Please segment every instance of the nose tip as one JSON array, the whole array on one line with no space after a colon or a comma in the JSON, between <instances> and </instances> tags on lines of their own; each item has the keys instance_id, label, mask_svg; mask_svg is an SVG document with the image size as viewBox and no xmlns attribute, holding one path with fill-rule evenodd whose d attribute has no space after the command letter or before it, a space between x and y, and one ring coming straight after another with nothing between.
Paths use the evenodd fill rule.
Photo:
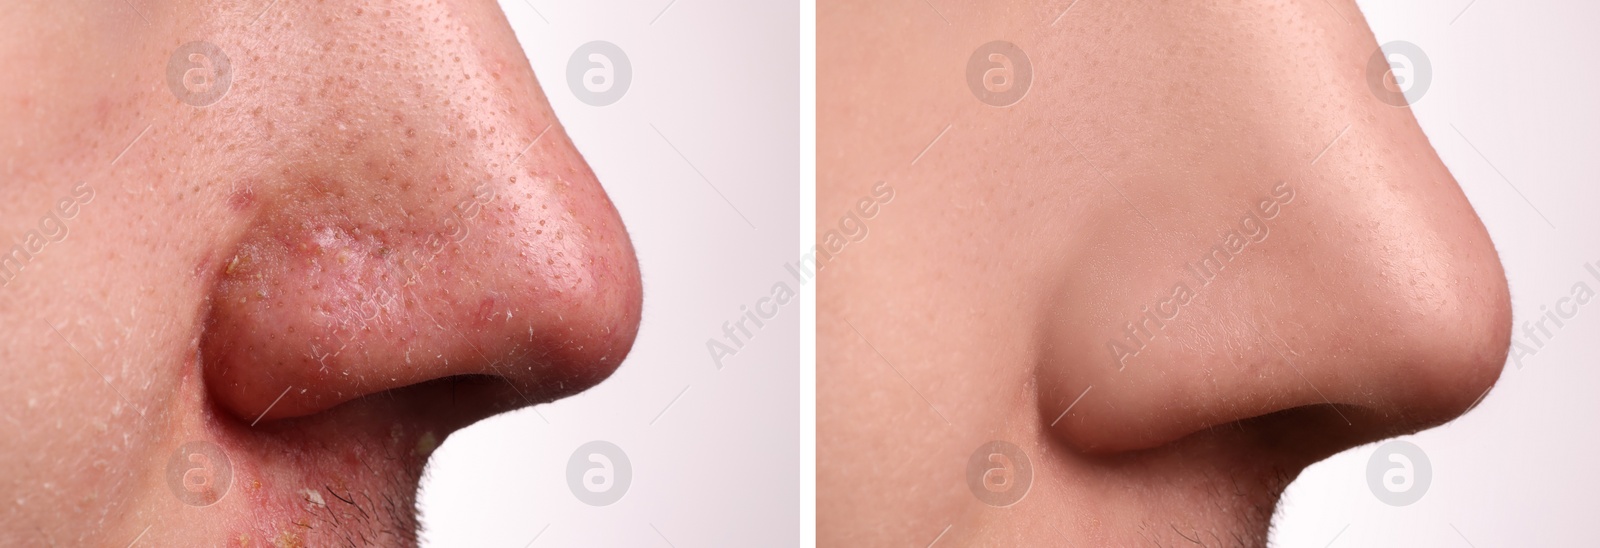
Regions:
<instances>
[{"instance_id":1,"label":"nose tip","mask_svg":"<svg viewBox=\"0 0 1600 548\"><path fill-rule=\"evenodd\" d=\"M353 177L335 177L344 167L299 165L251 201L250 223L234 250L219 263L201 350L207 384L221 405L245 420L268 420L309 415L364 396L449 377L488 375L508 383L518 401L500 402L499 409L533 404L576 392L600 382L616 368L631 348L640 317L641 291L636 258L616 212L581 159L566 145L531 151L538 168L512 177L473 177L477 184L387 185L401 174L369 173Z\"/></svg>"}]
</instances>

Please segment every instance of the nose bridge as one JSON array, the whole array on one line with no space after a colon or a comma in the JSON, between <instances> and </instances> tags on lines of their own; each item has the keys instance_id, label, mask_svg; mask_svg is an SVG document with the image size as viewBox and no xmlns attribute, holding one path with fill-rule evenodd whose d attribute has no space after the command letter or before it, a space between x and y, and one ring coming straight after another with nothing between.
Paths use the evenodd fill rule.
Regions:
<instances>
[{"instance_id":1,"label":"nose bridge","mask_svg":"<svg viewBox=\"0 0 1600 548\"><path fill-rule=\"evenodd\" d=\"M235 59L234 91L216 107L247 114L248 130L275 146L289 147L311 157L333 153L349 156L365 147L376 153L369 161L435 162L444 170L505 169L535 135L554 121L512 34L491 3L487 9L477 3L389 1L370 7L353 7L330 16L319 10L304 19L264 23L266 30L238 37L224 49L231 50Z\"/></svg>"}]
</instances>

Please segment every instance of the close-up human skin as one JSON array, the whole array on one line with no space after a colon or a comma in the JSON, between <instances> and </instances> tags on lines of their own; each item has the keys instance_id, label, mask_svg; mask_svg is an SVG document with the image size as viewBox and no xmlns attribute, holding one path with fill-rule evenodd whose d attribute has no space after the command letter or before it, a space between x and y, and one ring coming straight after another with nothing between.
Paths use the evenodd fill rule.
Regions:
<instances>
[{"instance_id":1,"label":"close-up human skin","mask_svg":"<svg viewBox=\"0 0 1600 548\"><path fill-rule=\"evenodd\" d=\"M776 546L780 547L1397 546L1584 545L1599 453L1600 315L1600 185L1592 151L1600 145L1600 5L1569 0L1414 2L1374 0L776 0L20 0L0 14L0 414L0 546Z\"/></svg>"},{"instance_id":2,"label":"close-up human skin","mask_svg":"<svg viewBox=\"0 0 1600 548\"><path fill-rule=\"evenodd\" d=\"M628 354L641 321L642 291L635 253L616 209L554 115L498 5L485 0L232 2L147 0L130 2L22 2L0 19L0 69L12 77L0 93L0 149L5 159L0 219L7 236L0 301L0 410L7 434L0 443L0 545L293 546L401 546L417 544L416 489L428 456L451 432L490 415L576 394L610 376Z\"/></svg>"},{"instance_id":3,"label":"close-up human skin","mask_svg":"<svg viewBox=\"0 0 1600 548\"><path fill-rule=\"evenodd\" d=\"M1282 490L1307 466L1350 447L1440 425L1467 411L1491 390L1506 361L1512 318L1506 278L1490 235L1406 106L1368 76L1378 44L1353 1L1249 0L1222 2L1028 2L998 6L941 2L819 2L818 6L818 241L817 522L819 546L1108 546L1153 545L1264 546ZM1016 487L1012 497L991 497L984 489Z\"/></svg>"}]
</instances>

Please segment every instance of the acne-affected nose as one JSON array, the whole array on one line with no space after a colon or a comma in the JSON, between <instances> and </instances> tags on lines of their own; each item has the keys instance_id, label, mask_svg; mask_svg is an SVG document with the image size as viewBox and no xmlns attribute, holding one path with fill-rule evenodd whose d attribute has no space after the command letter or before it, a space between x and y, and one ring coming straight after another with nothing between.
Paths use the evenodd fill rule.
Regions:
<instances>
[{"instance_id":1,"label":"acne-affected nose","mask_svg":"<svg viewBox=\"0 0 1600 548\"><path fill-rule=\"evenodd\" d=\"M637 327L640 303L638 274L629 243L608 204L554 191L572 182L510 182L445 187L443 200L394 194L383 187L355 185L338 195L326 194L258 198L262 211L232 254L227 256L219 274L202 350L209 384L223 405L243 417L269 419L310 414L365 395L451 376L484 375L502 378L533 403L590 386L609 374L628 352Z\"/></svg>"},{"instance_id":2,"label":"acne-affected nose","mask_svg":"<svg viewBox=\"0 0 1600 548\"><path fill-rule=\"evenodd\" d=\"M452 377L484 377L513 388L502 409L572 394L605 379L628 354L638 328L642 290L632 245L614 206L551 112L504 19L469 17L431 5L399 19L372 12L282 30L318 37L305 51L287 50L272 64L241 62L227 99L197 116L231 115L230 123L209 126L228 147L199 147L234 189L211 271L209 313L201 339L201 358L209 391L224 408L249 421L309 415L369 395ZM359 79L338 67L368 66Z\"/></svg>"}]
</instances>

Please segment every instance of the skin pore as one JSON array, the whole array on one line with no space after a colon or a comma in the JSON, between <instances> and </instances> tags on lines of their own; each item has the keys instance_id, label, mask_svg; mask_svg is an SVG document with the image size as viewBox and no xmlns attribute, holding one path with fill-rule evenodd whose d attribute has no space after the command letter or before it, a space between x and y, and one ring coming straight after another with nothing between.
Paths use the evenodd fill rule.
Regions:
<instances>
[{"instance_id":1,"label":"skin pore","mask_svg":"<svg viewBox=\"0 0 1600 548\"><path fill-rule=\"evenodd\" d=\"M13 545L308 546L416 544L416 486L429 454L453 431L492 414L574 394L605 379L627 355L637 330L642 299L636 258L617 212L554 116L497 4L488 0L235 2L145 0L130 2L23 2L0 19L0 69L18 78L0 94L5 196L0 212L7 262L0 294L0 415L7 433L0 445L0 544ZM212 45L229 59L226 80L212 50L180 50L198 40ZM226 93L196 99L195 91L218 87Z\"/></svg>"},{"instance_id":2,"label":"skin pore","mask_svg":"<svg viewBox=\"0 0 1600 548\"><path fill-rule=\"evenodd\" d=\"M1441 424L1470 408L1498 379L1509 343L1510 309L1504 275L1488 234L1408 110L1376 98L1365 78L1377 45L1353 1L1239 0L1223 2L821 2L818 8L818 242L822 249L840 219L884 180L896 191L855 238L825 259L818 286L818 545L1061 546L1148 545L1264 546L1279 495L1304 467L1348 447ZM1032 85L1015 105L987 105L969 88L967 67L975 49L996 39L1015 43L1032 64ZM992 440L1014 444L1032 466L1027 495L1007 507L985 504L969 485L969 458Z\"/></svg>"}]
</instances>

